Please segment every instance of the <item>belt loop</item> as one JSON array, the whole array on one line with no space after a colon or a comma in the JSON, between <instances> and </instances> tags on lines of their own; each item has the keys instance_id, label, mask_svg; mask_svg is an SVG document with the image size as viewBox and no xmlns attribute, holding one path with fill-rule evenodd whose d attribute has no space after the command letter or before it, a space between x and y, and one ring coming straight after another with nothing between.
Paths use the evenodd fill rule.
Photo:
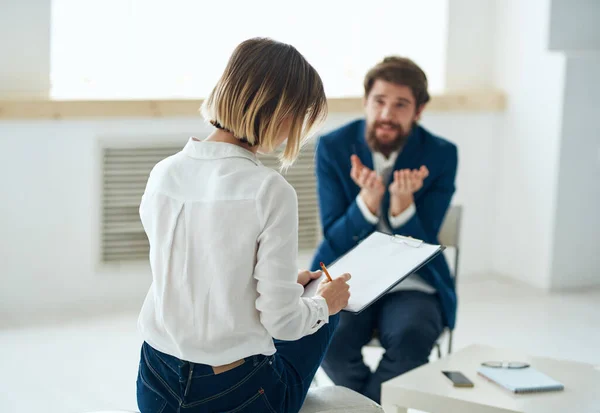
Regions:
<instances>
[{"instance_id":1,"label":"belt loop","mask_svg":"<svg viewBox=\"0 0 600 413\"><path fill-rule=\"evenodd\" d=\"M194 367L194 363L190 362L189 364L190 364L188 376L188 380L186 384L185 392L184 393L184 397L187 397L189 390L191 386L192 378Z\"/></svg>"},{"instance_id":2,"label":"belt loop","mask_svg":"<svg viewBox=\"0 0 600 413\"><path fill-rule=\"evenodd\" d=\"M251 356L253 357L253 365L255 368L258 364L258 360L256 355Z\"/></svg>"}]
</instances>

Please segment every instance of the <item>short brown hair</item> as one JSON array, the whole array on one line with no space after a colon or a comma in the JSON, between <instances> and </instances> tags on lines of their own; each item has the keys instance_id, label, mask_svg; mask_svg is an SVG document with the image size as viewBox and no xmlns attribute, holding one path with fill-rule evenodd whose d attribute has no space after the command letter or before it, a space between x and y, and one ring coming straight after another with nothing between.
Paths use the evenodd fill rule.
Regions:
<instances>
[{"instance_id":1,"label":"short brown hair","mask_svg":"<svg viewBox=\"0 0 600 413\"><path fill-rule=\"evenodd\" d=\"M415 98L417 107L427 103L431 99L428 90L428 83L427 78L423 70L415 63L410 59L404 57L394 56L389 56L385 58L368 72L364 79L365 98L368 96L376 80L380 79L389 82L409 87L412 91Z\"/></svg>"},{"instance_id":2,"label":"short brown hair","mask_svg":"<svg viewBox=\"0 0 600 413\"><path fill-rule=\"evenodd\" d=\"M322 82L318 73L293 46L266 38L254 38L245 41L236 47L219 81L203 104L202 112L205 119L231 132L235 137L246 141L251 145L260 145L272 151L283 124L286 120L291 118L291 128L281 162L284 167L291 165L298 156L301 146L309 136L312 129L327 116L327 102Z\"/></svg>"}]
</instances>

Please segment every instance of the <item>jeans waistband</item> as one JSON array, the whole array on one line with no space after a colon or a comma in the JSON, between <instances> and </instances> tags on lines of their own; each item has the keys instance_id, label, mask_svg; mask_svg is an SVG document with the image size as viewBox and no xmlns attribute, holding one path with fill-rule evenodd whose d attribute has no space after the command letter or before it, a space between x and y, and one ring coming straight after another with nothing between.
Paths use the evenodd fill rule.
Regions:
<instances>
[{"instance_id":1,"label":"jeans waistband","mask_svg":"<svg viewBox=\"0 0 600 413\"><path fill-rule=\"evenodd\" d=\"M250 363L254 366L258 365L267 356L263 355L253 355L228 364L223 366L214 366L182 360L178 358L162 352L154 348L147 343L144 343L147 357L152 358L156 357L163 363L167 365L173 372L179 376L184 375L189 375L193 378L219 374L241 366L246 363Z\"/></svg>"}]
</instances>

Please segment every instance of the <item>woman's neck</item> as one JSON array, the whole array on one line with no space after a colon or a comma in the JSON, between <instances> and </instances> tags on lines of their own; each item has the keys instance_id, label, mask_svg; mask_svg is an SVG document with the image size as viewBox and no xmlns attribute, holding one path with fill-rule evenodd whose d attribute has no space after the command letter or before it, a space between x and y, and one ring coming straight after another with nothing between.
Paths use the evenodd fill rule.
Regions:
<instances>
[{"instance_id":1,"label":"woman's neck","mask_svg":"<svg viewBox=\"0 0 600 413\"><path fill-rule=\"evenodd\" d=\"M211 142L220 142L232 144L238 146L251 152L255 154L258 150L258 146L251 146L245 143L234 137L232 133L219 129L217 129L210 134L206 141ZM193 138L197 140L199 139Z\"/></svg>"}]
</instances>

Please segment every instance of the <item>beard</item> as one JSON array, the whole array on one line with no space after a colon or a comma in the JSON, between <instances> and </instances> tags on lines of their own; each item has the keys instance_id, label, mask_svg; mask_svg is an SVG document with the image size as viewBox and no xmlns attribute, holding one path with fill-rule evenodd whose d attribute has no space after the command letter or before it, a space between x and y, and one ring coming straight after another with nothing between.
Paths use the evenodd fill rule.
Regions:
<instances>
[{"instance_id":1,"label":"beard","mask_svg":"<svg viewBox=\"0 0 600 413\"><path fill-rule=\"evenodd\" d=\"M394 152L403 147L407 140L415 123L411 124L411 127L407 130L400 124L389 122L377 122L377 121L367 126L366 137L367 144L373 151L382 153L387 158ZM387 126L391 127L393 131L396 131L396 135L394 139L388 142L381 142L377 137L376 129L382 126Z\"/></svg>"}]
</instances>

